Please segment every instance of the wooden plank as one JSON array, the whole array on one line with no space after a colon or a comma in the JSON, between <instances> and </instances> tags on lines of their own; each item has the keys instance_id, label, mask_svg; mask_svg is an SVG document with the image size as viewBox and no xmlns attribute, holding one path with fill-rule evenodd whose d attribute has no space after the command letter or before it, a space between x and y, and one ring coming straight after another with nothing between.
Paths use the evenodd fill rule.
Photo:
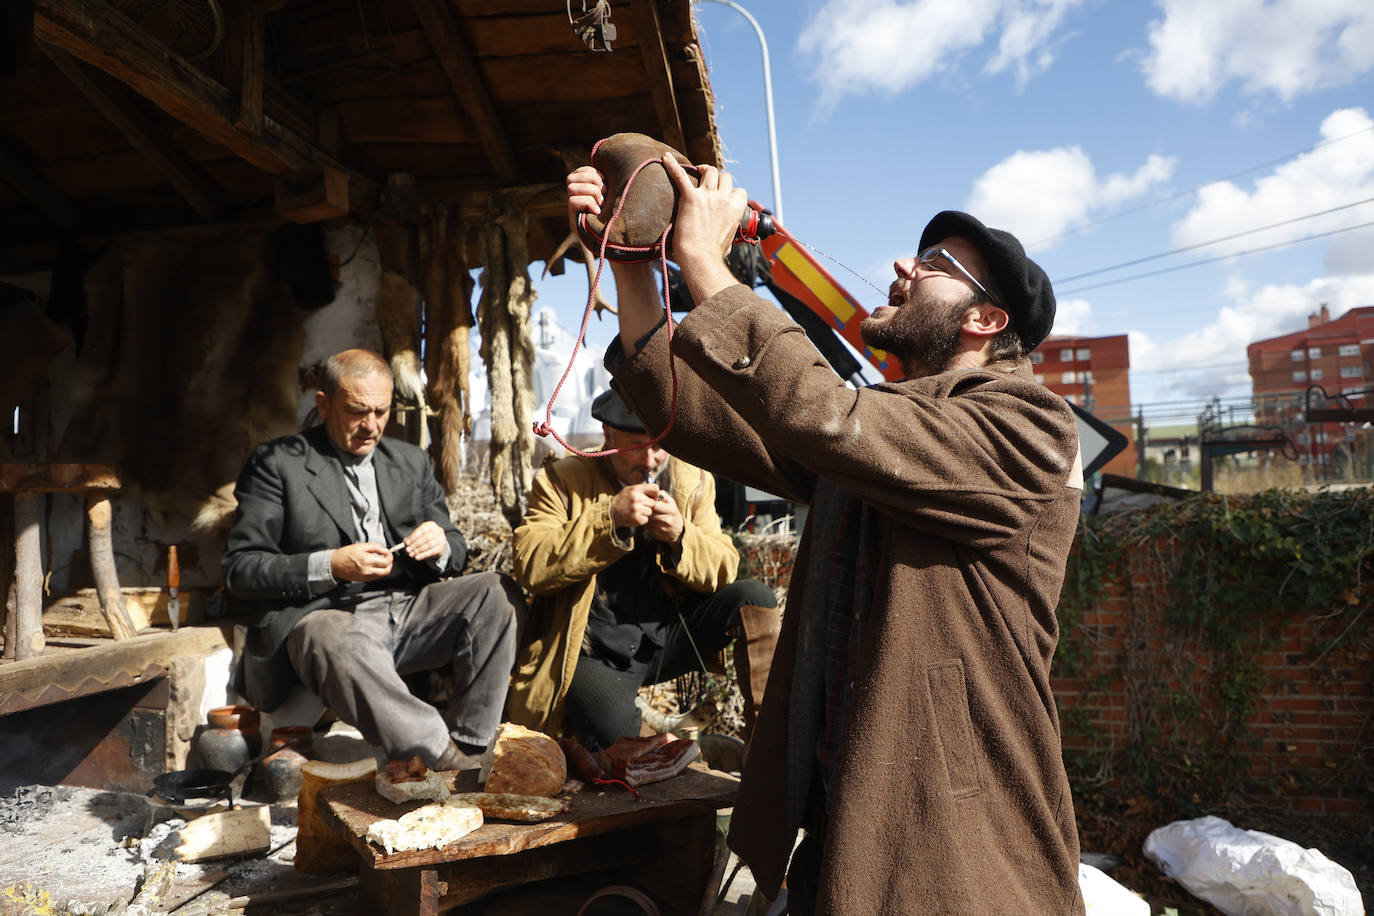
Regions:
<instances>
[{"instance_id":1,"label":"wooden plank","mask_svg":"<svg viewBox=\"0 0 1374 916\"><path fill-rule=\"evenodd\" d=\"M82 588L73 594L51 600L45 608L43 620L45 633L52 637L61 634L77 636L110 636L109 628L101 613L99 595L94 588ZM121 591L125 606L137 630L149 626L166 626L170 624L167 611L168 589L159 587L125 587ZM204 590L197 588L181 588L179 592L181 607L181 623L193 625L200 623L204 616Z\"/></svg>"},{"instance_id":2,"label":"wooden plank","mask_svg":"<svg viewBox=\"0 0 1374 916\"><path fill-rule=\"evenodd\" d=\"M106 642L103 646L0 664L0 713L60 701L118 681L124 684L141 682L147 669L168 669L176 658L192 655L207 655L227 646L225 638L218 627L183 627L177 631L143 635L126 640Z\"/></svg>"},{"instance_id":3,"label":"wooden plank","mask_svg":"<svg viewBox=\"0 0 1374 916\"><path fill-rule=\"evenodd\" d=\"M433 51L423 31L417 28L378 36L352 34L332 39L312 33L303 36L296 59L288 62L290 68L281 77L283 84L307 89L314 98L319 88L355 80L359 71L373 70L396 72L426 60L434 62Z\"/></svg>"},{"instance_id":4,"label":"wooden plank","mask_svg":"<svg viewBox=\"0 0 1374 916\"><path fill-rule=\"evenodd\" d=\"M456 97L471 121L486 152L492 172L501 184L515 183L517 179L516 159L483 78L474 64L465 39L448 5L448 0L411 0L414 10Z\"/></svg>"},{"instance_id":5,"label":"wooden plank","mask_svg":"<svg viewBox=\"0 0 1374 916\"><path fill-rule=\"evenodd\" d=\"M452 0L452 4L459 14L465 18L500 15L505 16L520 14L535 14L548 12L551 5L545 0ZM577 3L575 9L581 6Z\"/></svg>"},{"instance_id":6,"label":"wooden plank","mask_svg":"<svg viewBox=\"0 0 1374 916\"><path fill-rule=\"evenodd\" d=\"M439 62L430 55L423 59L400 67L384 66L343 68L328 76L297 84L323 105L356 99L437 97L451 93L451 87Z\"/></svg>"},{"instance_id":7,"label":"wooden plank","mask_svg":"<svg viewBox=\"0 0 1374 916\"><path fill-rule=\"evenodd\" d=\"M412 143L408 144L374 144L355 145L351 150L351 158L360 168L380 173L388 170L408 172L422 179L432 176L442 176L448 178L470 178L476 180L480 187L491 187L492 179L485 150L477 143L457 144Z\"/></svg>"},{"instance_id":8,"label":"wooden plank","mask_svg":"<svg viewBox=\"0 0 1374 916\"><path fill-rule=\"evenodd\" d=\"M270 830L270 808L267 804L254 807L208 814L192 820L168 838L176 843L172 855L179 861L192 863L231 856L252 856L271 849Z\"/></svg>"},{"instance_id":9,"label":"wooden plank","mask_svg":"<svg viewBox=\"0 0 1374 916\"><path fill-rule=\"evenodd\" d=\"M631 0L631 14L641 38L639 46L647 80L659 118L662 140L674 149L686 152L686 143L667 49L664 43L655 0Z\"/></svg>"},{"instance_id":10,"label":"wooden plank","mask_svg":"<svg viewBox=\"0 0 1374 916\"><path fill-rule=\"evenodd\" d=\"M266 9L265 0L245 0L239 9L238 40L236 101L237 107L235 126L251 137L261 137L264 123L264 86Z\"/></svg>"},{"instance_id":11,"label":"wooden plank","mask_svg":"<svg viewBox=\"0 0 1374 916\"><path fill-rule=\"evenodd\" d=\"M620 99L569 103L564 102L543 101L506 106L506 111L512 125L511 138L520 155L527 157L531 152L556 146L580 148L584 158L598 140L617 132L630 131L653 134L657 127L657 118L650 99L645 95Z\"/></svg>"},{"instance_id":12,"label":"wooden plank","mask_svg":"<svg viewBox=\"0 0 1374 916\"><path fill-rule=\"evenodd\" d=\"M562 52L573 54L589 53L580 39L573 33L564 8L555 13L493 17L468 16L463 19L464 28L479 60L495 57ZM625 14L623 6L617 5L612 12L612 20L617 30L617 36L612 45L614 52L632 53L639 40L638 25L633 18ZM574 16L578 12L580 4L574 4Z\"/></svg>"},{"instance_id":13,"label":"wooden plank","mask_svg":"<svg viewBox=\"0 0 1374 916\"><path fill-rule=\"evenodd\" d=\"M277 130L265 130L262 137L250 137L234 125L234 105L228 90L143 31L111 7L104 4L79 4L53 0L36 0L35 36L110 74L177 119L263 169L275 173L300 168L314 159L308 139Z\"/></svg>"},{"instance_id":14,"label":"wooden plank","mask_svg":"<svg viewBox=\"0 0 1374 916\"><path fill-rule=\"evenodd\" d=\"M107 4L79 4L54 0L37 0L35 36L110 74L183 123L272 175L316 164L340 165L313 145L311 139L264 115L262 136L249 136L234 124L235 106L228 90L161 44ZM349 189L355 210L366 214L375 203L380 188L363 174L349 173Z\"/></svg>"},{"instance_id":15,"label":"wooden plank","mask_svg":"<svg viewBox=\"0 0 1374 916\"><path fill-rule=\"evenodd\" d=\"M454 98L450 95L433 98L372 99L341 102L335 107L341 119L344 139L351 144L370 143L476 143L478 139L465 115L460 112Z\"/></svg>"},{"instance_id":16,"label":"wooden plank","mask_svg":"<svg viewBox=\"0 0 1374 916\"><path fill-rule=\"evenodd\" d=\"M123 135L127 141L154 165L158 171L207 223L220 219L220 209L205 181L176 149L155 136L152 128L134 104L125 88L101 73L87 71L80 63L59 48L43 45L44 51L58 68Z\"/></svg>"},{"instance_id":17,"label":"wooden plank","mask_svg":"<svg viewBox=\"0 0 1374 916\"><path fill-rule=\"evenodd\" d=\"M120 481L112 466L83 463L33 463L11 462L0 464L0 492L73 492L91 489L119 489Z\"/></svg>"},{"instance_id":18,"label":"wooden plank","mask_svg":"<svg viewBox=\"0 0 1374 916\"><path fill-rule=\"evenodd\" d=\"M714 772L698 764L673 779L643 787L638 801L622 791L584 791L573 796L569 811L551 820L532 824L490 821L474 832L443 848L386 854L364 839L369 826L378 820L395 818L420 806L420 802L397 806L378 795L374 787L366 783L327 788L320 793L322 815L326 824L348 840L366 864L379 869L399 869L488 856L499 856L561 843L571 839L616 831L626 826L679 818L732 805L738 786L737 778ZM478 791L475 771L444 774L456 791Z\"/></svg>"},{"instance_id":19,"label":"wooden plank","mask_svg":"<svg viewBox=\"0 0 1374 916\"><path fill-rule=\"evenodd\" d=\"M480 61L479 66L496 102L502 105L543 102L594 102L645 95L646 77L641 54L584 53L576 56L568 54L547 54L505 58L487 58Z\"/></svg>"},{"instance_id":20,"label":"wooden plank","mask_svg":"<svg viewBox=\"0 0 1374 916\"><path fill-rule=\"evenodd\" d=\"M685 49L688 53L674 62L673 69L677 94L678 109L681 114L688 147L685 151L693 162L715 164L718 168L724 165L722 150L714 119L715 101L700 48L694 44Z\"/></svg>"}]
</instances>

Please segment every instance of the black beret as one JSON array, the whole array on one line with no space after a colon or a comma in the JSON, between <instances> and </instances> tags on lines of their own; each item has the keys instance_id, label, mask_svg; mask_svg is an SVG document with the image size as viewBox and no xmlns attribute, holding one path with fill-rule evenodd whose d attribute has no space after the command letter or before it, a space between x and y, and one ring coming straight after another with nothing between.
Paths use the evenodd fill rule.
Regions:
<instances>
[{"instance_id":1,"label":"black beret","mask_svg":"<svg viewBox=\"0 0 1374 916\"><path fill-rule=\"evenodd\" d=\"M629 411L621 397L613 390L608 390L595 398L591 407L592 416L604 424L620 431L643 434L647 431L637 417Z\"/></svg>"},{"instance_id":2,"label":"black beret","mask_svg":"<svg viewBox=\"0 0 1374 916\"><path fill-rule=\"evenodd\" d=\"M1001 305L1009 314L1027 352L1034 350L1049 334L1054 324L1056 304L1050 281L1043 270L1027 256L1022 245L1013 235L1003 230L991 229L969 214L959 211L944 211L937 214L923 230L918 249L923 251L945 239L954 236L965 238L977 248L996 280Z\"/></svg>"}]
</instances>

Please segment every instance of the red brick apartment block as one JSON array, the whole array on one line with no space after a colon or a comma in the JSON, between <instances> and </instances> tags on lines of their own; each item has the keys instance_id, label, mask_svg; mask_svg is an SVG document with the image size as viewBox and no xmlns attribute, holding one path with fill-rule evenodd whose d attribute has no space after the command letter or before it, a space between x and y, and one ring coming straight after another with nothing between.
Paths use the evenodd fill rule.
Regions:
<instances>
[{"instance_id":1,"label":"red brick apartment block","mask_svg":"<svg viewBox=\"0 0 1374 916\"><path fill-rule=\"evenodd\" d=\"M1037 380L1047 387L1087 410L1126 436L1129 443L1127 449L1106 464L1103 472L1129 477L1137 477L1137 458L1134 421L1132 416L1129 380L1129 354L1126 334L1101 337L1050 336L1031 356Z\"/></svg>"},{"instance_id":2,"label":"red brick apartment block","mask_svg":"<svg viewBox=\"0 0 1374 916\"><path fill-rule=\"evenodd\" d=\"M1304 415L1306 390L1313 385L1320 386L1330 398L1344 393L1353 408L1371 407L1370 399L1361 393L1374 384L1374 307L1354 308L1332 321L1327 306L1323 305L1308 318L1307 329L1253 343L1247 348L1257 424L1282 427L1294 441L1302 458L1319 467L1328 467L1356 449L1356 423L1308 423ZM1315 397L1314 406L1338 406Z\"/></svg>"}]
</instances>

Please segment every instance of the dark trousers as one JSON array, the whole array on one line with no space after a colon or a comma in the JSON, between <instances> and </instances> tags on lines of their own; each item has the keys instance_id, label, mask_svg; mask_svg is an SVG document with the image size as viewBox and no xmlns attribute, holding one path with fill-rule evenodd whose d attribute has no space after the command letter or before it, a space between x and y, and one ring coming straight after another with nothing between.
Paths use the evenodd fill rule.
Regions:
<instances>
[{"instance_id":1,"label":"dark trousers","mask_svg":"<svg viewBox=\"0 0 1374 916\"><path fill-rule=\"evenodd\" d=\"M592 749L606 748L619 737L640 735L641 716L633 701L640 687L655 684L701 668L701 661L715 658L733 636L732 631L738 620L738 609L745 605L773 607L776 603L772 590L755 580L739 580L711 594L690 593L677 603L691 638L684 634L680 622L661 648L645 640L627 668L616 667L611 661L582 654L565 700L565 727L580 737Z\"/></svg>"},{"instance_id":2,"label":"dark trousers","mask_svg":"<svg viewBox=\"0 0 1374 916\"><path fill-rule=\"evenodd\" d=\"M390 758L403 760L418 754L431 763L445 752L451 739L472 746L485 745L500 723L517 644L517 629L525 606L513 579L490 572L442 580L413 593L396 592L368 598L349 610L325 609L306 615L291 632L287 641L288 654L304 685L319 696L341 719L357 727L368 742L382 746ZM450 665L457 689L444 714L409 692L402 675Z\"/></svg>"}]
</instances>

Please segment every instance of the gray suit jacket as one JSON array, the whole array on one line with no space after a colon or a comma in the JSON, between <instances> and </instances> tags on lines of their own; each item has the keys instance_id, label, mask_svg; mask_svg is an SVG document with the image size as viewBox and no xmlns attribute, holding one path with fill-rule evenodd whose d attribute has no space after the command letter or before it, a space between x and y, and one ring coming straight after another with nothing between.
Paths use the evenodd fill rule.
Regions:
<instances>
[{"instance_id":1,"label":"gray suit jacket","mask_svg":"<svg viewBox=\"0 0 1374 916\"><path fill-rule=\"evenodd\" d=\"M342 547L357 540L341 464L322 426L258 445L236 483L238 512L222 562L225 585L237 608L259 614L256 624L250 628L233 686L255 706L268 712L281 704L293 684L299 683L285 650L286 637L297 622L312 611L342 604L359 586L345 582L318 596L310 592L307 562L311 552ZM468 556L465 541L450 520L443 493L425 453L417 447L384 437L375 448L374 467L389 547L429 519L445 530L452 553L446 568L437 572L428 565L400 555L392 575L367 587L414 590L441 577L460 574Z\"/></svg>"}]
</instances>

